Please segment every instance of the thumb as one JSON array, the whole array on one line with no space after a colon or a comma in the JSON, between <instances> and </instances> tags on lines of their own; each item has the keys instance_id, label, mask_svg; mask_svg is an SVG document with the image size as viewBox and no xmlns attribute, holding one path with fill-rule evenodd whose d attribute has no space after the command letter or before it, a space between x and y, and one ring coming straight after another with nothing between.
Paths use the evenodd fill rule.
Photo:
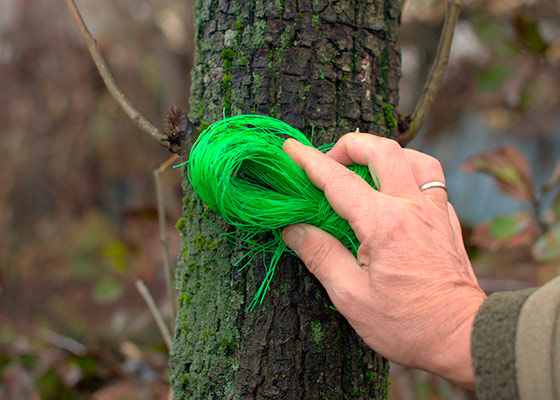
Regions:
<instances>
[{"instance_id":1,"label":"thumb","mask_svg":"<svg viewBox=\"0 0 560 400\"><path fill-rule=\"evenodd\" d=\"M341 242L326 232L314 226L306 224L289 225L283 230L282 235L285 244L293 250L302 260L310 271L320 282L325 288L334 304L338 308L342 307L360 293L364 293L368 279L367 272L360 268L356 259L348 249L343 246Z\"/></svg>"}]
</instances>

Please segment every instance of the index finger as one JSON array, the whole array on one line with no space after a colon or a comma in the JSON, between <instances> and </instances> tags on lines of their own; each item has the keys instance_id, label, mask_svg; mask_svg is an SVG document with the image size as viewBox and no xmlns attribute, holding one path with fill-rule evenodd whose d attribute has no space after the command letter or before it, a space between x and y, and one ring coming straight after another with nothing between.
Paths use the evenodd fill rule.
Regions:
<instances>
[{"instance_id":1,"label":"index finger","mask_svg":"<svg viewBox=\"0 0 560 400\"><path fill-rule=\"evenodd\" d=\"M376 229L369 224L360 224L359 222L369 216L374 218L366 218L374 223L379 212L375 201L384 195L371 187L366 181L343 165L316 149L302 144L294 139L289 139L284 142L283 150L295 163L303 169L308 177L315 186L323 191L331 207L343 218L349 222L359 241L366 236L368 230Z\"/></svg>"}]
</instances>

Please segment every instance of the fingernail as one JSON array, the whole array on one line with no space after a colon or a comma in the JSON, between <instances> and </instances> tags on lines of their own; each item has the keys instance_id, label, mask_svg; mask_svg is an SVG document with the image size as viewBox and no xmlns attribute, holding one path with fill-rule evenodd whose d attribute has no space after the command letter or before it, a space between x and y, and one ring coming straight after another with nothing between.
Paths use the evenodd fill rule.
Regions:
<instances>
[{"instance_id":1,"label":"fingernail","mask_svg":"<svg viewBox=\"0 0 560 400\"><path fill-rule=\"evenodd\" d=\"M299 250L303 237L304 231L302 227L298 225L290 225L285 228L282 233L282 237L285 244L292 249L296 254Z\"/></svg>"}]
</instances>

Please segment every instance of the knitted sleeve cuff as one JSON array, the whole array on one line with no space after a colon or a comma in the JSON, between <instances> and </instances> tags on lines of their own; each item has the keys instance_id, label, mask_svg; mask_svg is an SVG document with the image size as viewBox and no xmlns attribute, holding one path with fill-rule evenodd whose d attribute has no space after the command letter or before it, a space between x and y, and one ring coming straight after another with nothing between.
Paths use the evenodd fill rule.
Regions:
<instances>
[{"instance_id":1,"label":"knitted sleeve cuff","mask_svg":"<svg viewBox=\"0 0 560 400\"><path fill-rule=\"evenodd\" d=\"M520 398L516 382L515 350L516 342L516 335L518 320L522 307L527 298L536 290L534 288L519 291L495 293L488 297L477 313L474 324L471 344L476 391L479 400L493 399L491 400L505 399L514 400Z\"/></svg>"}]
</instances>

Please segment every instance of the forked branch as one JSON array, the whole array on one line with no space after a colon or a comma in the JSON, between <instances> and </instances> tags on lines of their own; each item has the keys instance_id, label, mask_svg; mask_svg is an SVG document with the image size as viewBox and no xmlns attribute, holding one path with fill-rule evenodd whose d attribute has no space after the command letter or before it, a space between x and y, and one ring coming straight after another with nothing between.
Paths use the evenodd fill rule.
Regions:
<instances>
[{"instance_id":1,"label":"forked branch","mask_svg":"<svg viewBox=\"0 0 560 400\"><path fill-rule=\"evenodd\" d=\"M170 147L170 144L167 140L167 135L158 129L147 120L139 111L134 108L130 102L117 86L111 73L105 61L98 48L95 40L89 31L76 5L74 0L65 0L72 17L78 28L81 35L85 41L95 64L108 90L117 103L140 129L149 135L164 147Z\"/></svg>"},{"instance_id":2,"label":"forked branch","mask_svg":"<svg viewBox=\"0 0 560 400\"><path fill-rule=\"evenodd\" d=\"M435 98L435 96L441 84L447 66L455 28L458 20L461 4L461 0L448 0L447 10L436 56L434 61L428 78L423 89L419 100L408 122L408 126L403 132L399 133L398 142L404 147L415 138L423 124Z\"/></svg>"}]
</instances>

